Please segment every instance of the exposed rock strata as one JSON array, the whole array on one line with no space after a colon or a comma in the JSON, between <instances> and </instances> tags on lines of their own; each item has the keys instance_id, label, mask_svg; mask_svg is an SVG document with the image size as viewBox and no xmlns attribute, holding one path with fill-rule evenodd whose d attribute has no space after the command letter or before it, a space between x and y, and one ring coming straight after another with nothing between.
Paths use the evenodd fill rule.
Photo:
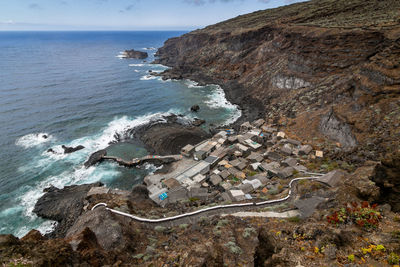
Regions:
<instances>
[{"instance_id":1,"label":"exposed rock strata","mask_svg":"<svg viewBox=\"0 0 400 267\"><path fill-rule=\"evenodd\" d=\"M275 9L255 12L194 31L177 38L170 38L158 52L156 62L172 67L163 74L166 78L187 78L203 83L213 83L221 85L230 101L244 108L244 115L264 115L269 119L283 124L303 139L311 139L316 136L332 138L348 148L354 147L359 142L363 148L369 143L375 143L371 158L394 149L393 143L399 145L400 119L400 64L400 30L397 11L400 7L400 2L395 0L377 1L344 1L321 0L301 3ZM336 114L327 121L324 116L332 106ZM306 128L306 131L296 131L300 128Z\"/></svg>"}]
</instances>

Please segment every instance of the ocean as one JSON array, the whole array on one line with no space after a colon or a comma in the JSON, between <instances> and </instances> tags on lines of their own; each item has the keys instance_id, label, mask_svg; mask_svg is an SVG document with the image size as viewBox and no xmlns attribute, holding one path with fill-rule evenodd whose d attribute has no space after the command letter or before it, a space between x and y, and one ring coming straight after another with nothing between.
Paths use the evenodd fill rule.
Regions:
<instances>
[{"instance_id":1,"label":"ocean","mask_svg":"<svg viewBox=\"0 0 400 267\"><path fill-rule=\"evenodd\" d=\"M91 153L107 147L110 141L114 140L114 134L145 123L168 114L183 114L188 120L195 117L207 120L206 128L210 123L220 125L235 121L240 115L239 108L226 101L224 91L216 85L199 86L194 82L186 80L177 81L171 80L164 81L160 78L148 75L150 70L160 72L168 68L161 65L153 65L154 54L167 38L178 36L185 32L162 31L141 32L0 32L0 196L0 234L12 234L21 237L32 229L37 229L45 234L54 228L55 222L44 220L32 213L35 203L43 194L43 189L51 185L61 188L68 185L89 183L100 181L110 187L129 190L136 184L141 183L145 175L155 170L152 166L142 169L127 169L110 162L85 169L83 164ZM145 155L147 151L140 144L116 145L110 153L128 159ZM118 58L120 51L131 49L149 52L149 58L144 60ZM68 155L48 153L49 147L58 152L62 151L61 145L73 146L82 145L86 148ZM190 113L190 107L197 103L201 108L197 114Z\"/></svg>"}]
</instances>

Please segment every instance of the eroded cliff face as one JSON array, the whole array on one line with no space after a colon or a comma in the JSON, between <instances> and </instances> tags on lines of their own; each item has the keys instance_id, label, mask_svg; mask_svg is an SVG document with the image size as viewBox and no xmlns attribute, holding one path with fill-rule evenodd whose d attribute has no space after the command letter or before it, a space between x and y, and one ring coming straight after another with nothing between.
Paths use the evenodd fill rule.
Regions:
<instances>
[{"instance_id":1,"label":"eroded cliff face","mask_svg":"<svg viewBox=\"0 0 400 267\"><path fill-rule=\"evenodd\" d=\"M169 39L157 54L159 58L156 62L172 67L163 74L166 78L189 78L200 82L220 84L226 91L229 100L242 106L245 110L244 114L250 119L260 116L281 124L289 132L311 142L318 137L318 142L329 140L346 150L355 150L359 157L373 159L398 149L400 135L400 2L395 0L379 1L347 1L320 0L296 4L276 9L261 11L239 17L186 34L178 38Z\"/></svg>"}]
</instances>

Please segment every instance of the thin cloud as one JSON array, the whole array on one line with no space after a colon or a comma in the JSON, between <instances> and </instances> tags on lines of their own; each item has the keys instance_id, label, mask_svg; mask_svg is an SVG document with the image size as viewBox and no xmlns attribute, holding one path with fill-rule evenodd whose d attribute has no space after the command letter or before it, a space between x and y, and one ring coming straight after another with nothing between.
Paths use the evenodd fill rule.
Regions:
<instances>
[{"instance_id":1,"label":"thin cloud","mask_svg":"<svg viewBox=\"0 0 400 267\"><path fill-rule=\"evenodd\" d=\"M10 25L15 24L17 24L12 20L6 20L8 21L4 21L0 22L0 24Z\"/></svg>"},{"instance_id":2,"label":"thin cloud","mask_svg":"<svg viewBox=\"0 0 400 267\"><path fill-rule=\"evenodd\" d=\"M127 12L133 10L135 6L136 5L132 4L125 7L125 8L119 11L121 13Z\"/></svg>"},{"instance_id":3,"label":"thin cloud","mask_svg":"<svg viewBox=\"0 0 400 267\"><path fill-rule=\"evenodd\" d=\"M31 3L28 7L30 8L28 9L42 9L42 8L39 4L35 3Z\"/></svg>"}]
</instances>

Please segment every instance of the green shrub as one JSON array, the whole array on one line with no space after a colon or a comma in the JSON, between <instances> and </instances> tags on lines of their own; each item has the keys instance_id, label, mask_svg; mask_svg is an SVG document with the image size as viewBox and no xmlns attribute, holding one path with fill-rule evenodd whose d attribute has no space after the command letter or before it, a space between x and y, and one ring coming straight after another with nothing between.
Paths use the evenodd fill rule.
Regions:
<instances>
[{"instance_id":1,"label":"green shrub","mask_svg":"<svg viewBox=\"0 0 400 267\"><path fill-rule=\"evenodd\" d=\"M151 259L153 257L150 255L145 255L143 258L144 261L147 261Z\"/></svg>"},{"instance_id":2,"label":"green shrub","mask_svg":"<svg viewBox=\"0 0 400 267\"><path fill-rule=\"evenodd\" d=\"M162 233L160 232L165 232L166 228L166 227L161 226L157 226L153 229L155 229L155 231L159 232Z\"/></svg>"},{"instance_id":3,"label":"green shrub","mask_svg":"<svg viewBox=\"0 0 400 267\"><path fill-rule=\"evenodd\" d=\"M222 235L222 231L220 230L218 229L220 228L215 227L213 230L214 235L218 237L220 237Z\"/></svg>"},{"instance_id":4,"label":"green shrub","mask_svg":"<svg viewBox=\"0 0 400 267\"><path fill-rule=\"evenodd\" d=\"M135 259L142 259L144 256L144 254L137 254L132 257Z\"/></svg>"},{"instance_id":5,"label":"green shrub","mask_svg":"<svg viewBox=\"0 0 400 267\"><path fill-rule=\"evenodd\" d=\"M186 229L188 226L188 224L180 224L179 227L181 229Z\"/></svg>"},{"instance_id":6,"label":"green shrub","mask_svg":"<svg viewBox=\"0 0 400 267\"><path fill-rule=\"evenodd\" d=\"M229 242L224 245L224 246L228 247L231 253L234 254L238 255L242 253L242 249L238 246L237 246L235 242L229 241Z\"/></svg>"},{"instance_id":7,"label":"green shrub","mask_svg":"<svg viewBox=\"0 0 400 267\"><path fill-rule=\"evenodd\" d=\"M397 256L397 254L393 252L389 254L387 258L388 263L392 265L399 265L400 263L400 258L398 254Z\"/></svg>"},{"instance_id":8,"label":"green shrub","mask_svg":"<svg viewBox=\"0 0 400 267\"><path fill-rule=\"evenodd\" d=\"M221 227L229 224L229 220L225 219L221 219L223 220L219 220L217 224L217 227Z\"/></svg>"},{"instance_id":9,"label":"green shrub","mask_svg":"<svg viewBox=\"0 0 400 267\"><path fill-rule=\"evenodd\" d=\"M278 190L279 189L273 188L269 190L268 189L268 194L271 195L275 195L279 193Z\"/></svg>"},{"instance_id":10,"label":"green shrub","mask_svg":"<svg viewBox=\"0 0 400 267\"><path fill-rule=\"evenodd\" d=\"M249 228L245 228L242 235L243 235L244 238L248 238L249 237L253 234L256 234L257 232L254 228L250 227Z\"/></svg>"}]
</instances>

